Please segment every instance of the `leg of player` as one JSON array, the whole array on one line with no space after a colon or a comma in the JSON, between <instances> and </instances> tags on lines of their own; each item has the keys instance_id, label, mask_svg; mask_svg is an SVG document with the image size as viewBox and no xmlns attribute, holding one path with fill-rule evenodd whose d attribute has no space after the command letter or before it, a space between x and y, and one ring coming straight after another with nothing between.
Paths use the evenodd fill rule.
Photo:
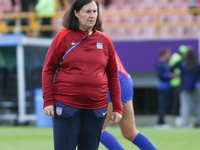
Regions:
<instances>
[{"instance_id":1,"label":"leg of player","mask_svg":"<svg viewBox=\"0 0 200 150\"><path fill-rule=\"evenodd\" d=\"M110 150L125 150L115 137L111 134L105 130L106 127L111 119L111 114L113 109L112 104L110 101L107 109L107 115L103 128L100 141L104 146Z\"/></svg>"},{"instance_id":2,"label":"leg of player","mask_svg":"<svg viewBox=\"0 0 200 150\"><path fill-rule=\"evenodd\" d=\"M133 105L133 101L132 100L128 100L127 103L123 103L124 108L123 111L123 116L120 122L118 123L119 125L123 136L137 146L142 150L157 150L157 149L153 143L151 142L149 138L140 132L136 129L134 113Z\"/></svg>"}]
</instances>

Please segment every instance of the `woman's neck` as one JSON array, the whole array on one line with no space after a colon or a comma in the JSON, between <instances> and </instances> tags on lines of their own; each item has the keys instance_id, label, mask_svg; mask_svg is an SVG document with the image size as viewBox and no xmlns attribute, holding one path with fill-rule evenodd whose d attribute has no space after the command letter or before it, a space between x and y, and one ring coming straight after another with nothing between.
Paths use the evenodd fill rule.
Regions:
<instances>
[{"instance_id":1,"label":"woman's neck","mask_svg":"<svg viewBox=\"0 0 200 150\"><path fill-rule=\"evenodd\" d=\"M89 32L92 31L93 28L89 29L80 28L79 26L79 28L80 30Z\"/></svg>"}]
</instances>

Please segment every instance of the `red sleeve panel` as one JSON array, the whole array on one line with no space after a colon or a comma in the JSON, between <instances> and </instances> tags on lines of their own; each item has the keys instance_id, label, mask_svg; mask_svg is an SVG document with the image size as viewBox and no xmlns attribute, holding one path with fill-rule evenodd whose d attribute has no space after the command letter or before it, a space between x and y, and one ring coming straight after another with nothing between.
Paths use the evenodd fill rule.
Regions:
<instances>
[{"instance_id":1,"label":"red sleeve panel","mask_svg":"<svg viewBox=\"0 0 200 150\"><path fill-rule=\"evenodd\" d=\"M62 55L62 51L57 50L56 48L59 44L61 40L65 35L71 31L72 30L63 29L65 30L62 30L56 35L51 44L46 55L46 56L43 68L42 75L42 84L43 94L44 104L43 108L44 107L51 105L54 105L53 85L53 81L54 75L61 59L63 54Z\"/></svg>"}]
</instances>

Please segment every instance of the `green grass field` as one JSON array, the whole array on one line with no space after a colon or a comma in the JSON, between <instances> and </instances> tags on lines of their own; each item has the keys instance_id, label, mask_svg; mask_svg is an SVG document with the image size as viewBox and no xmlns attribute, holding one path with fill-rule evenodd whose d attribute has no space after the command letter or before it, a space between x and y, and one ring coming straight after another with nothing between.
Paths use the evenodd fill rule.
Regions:
<instances>
[{"instance_id":1,"label":"green grass field","mask_svg":"<svg viewBox=\"0 0 200 150\"><path fill-rule=\"evenodd\" d=\"M0 126L0 149L5 150L53 150L53 137L52 128L38 128L31 126L23 126L19 127L11 126L8 127L4 126ZM199 150L200 148L200 129L190 128L191 129L182 128L160 129L156 129L152 127L138 127L138 130L148 136L158 148L160 150ZM116 137L124 147L127 150L137 150L139 149L130 142L124 139L121 134L120 130L118 126L108 126L107 129L109 132L116 136ZM99 150L107 150L104 146L100 144Z\"/></svg>"}]
</instances>

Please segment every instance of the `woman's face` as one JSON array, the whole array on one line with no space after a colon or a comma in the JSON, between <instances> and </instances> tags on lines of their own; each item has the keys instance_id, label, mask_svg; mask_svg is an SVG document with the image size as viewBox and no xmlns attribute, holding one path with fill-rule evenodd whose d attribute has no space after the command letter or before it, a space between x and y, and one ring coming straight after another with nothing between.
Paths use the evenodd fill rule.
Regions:
<instances>
[{"instance_id":1,"label":"woman's face","mask_svg":"<svg viewBox=\"0 0 200 150\"><path fill-rule=\"evenodd\" d=\"M78 18L79 22L79 29L83 30L84 31L91 31L94 26L95 25L98 13L97 10L97 6L95 2L93 0L91 3L84 5L80 11L78 12L75 10L74 12L76 17Z\"/></svg>"},{"instance_id":2,"label":"woman's face","mask_svg":"<svg viewBox=\"0 0 200 150\"><path fill-rule=\"evenodd\" d=\"M165 56L167 61L168 59L169 61L169 59L171 55L171 51L169 50L168 50Z\"/></svg>"}]
</instances>

